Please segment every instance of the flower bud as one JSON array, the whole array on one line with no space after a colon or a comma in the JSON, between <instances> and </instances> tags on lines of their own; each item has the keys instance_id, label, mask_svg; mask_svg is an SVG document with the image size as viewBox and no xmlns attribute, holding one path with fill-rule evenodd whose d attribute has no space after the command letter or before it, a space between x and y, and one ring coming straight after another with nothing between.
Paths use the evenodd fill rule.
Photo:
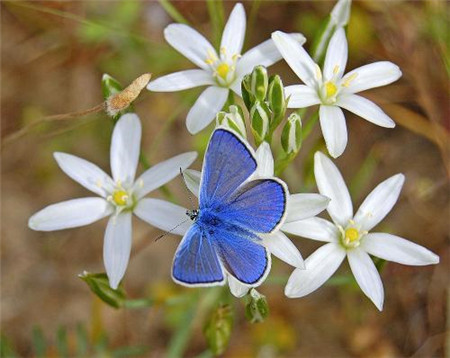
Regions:
<instances>
[{"instance_id":1,"label":"flower bud","mask_svg":"<svg viewBox=\"0 0 450 358\"><path fill-rule=\"evenodd\" d=\"M112 95L121 92L123 88L121 84L114 78L108 74L104 73L106 74L103 74L101 83L103 96L105 100L109 98Z\"/></svg>"},{"instance_id":2,"label":"flower bud","mask_svg":"<svg viewBox=\"0 0 450 358\"><path fill-rule=\"evenodd\" d=\"M230 305L219 305L212 313L204 328L204 333L209 347L211 351L215 355L219 355L223 353L226 349L228 345L231 335L233 322L233 312Z\"/></svg>"},{"instance_id":3,"label":"flower bud","mask_svg":"<svg viewBox=\"0 0 450 358\"><path fill-rule=\"evenodd\" d=\"M257 146L263 141L268 133L269 129L269 122L271 114L270 110L264 102L257 101L253 106L250 111L251 125L252 132L255 139L255 142Z\"/></svg>"},{"instance_id":4,"label":"flower bud","mask_svg":"<svg viewBox=\"0 0 450 358\"><path fill-rule=\"evenodd\" d=\"M229 108L229 112L219 112L216 117L217 124L233 130L246 139L246 130L243 112L241 108L235 105L231 105Z\"/></svg>"},{"instance_id":5,"label":"flower bud","mask_svg":"<svg viewBox=\"0 0 450 358\"><path fill-rule=\"evenodd\" d=\"M284 152L289 155L292 154L296 154L300 150L302 142L302 126L301 117L296 113L292 113L288 118L287 122L283 129L281 137L281 142Z\"/></svg>"},{"instance_id":6,"label":"flower bud","mask_svg":"<svg viewBox=\"0 0 450 358\"><path fill-rule=\"evenodd\" d=\"M276 75L270 78L268 93L268 100L270 108L272 112L272 118L271 129L274 130L280 123L283 119L286 111L287 106L287 102L286 102L283 84L280 76Z\"/></svg>"},{"instance_id":7,"label":"flower bud","mask_svg":"<svg viewBox=\"0 0 450 358\"><path fill-rule=\"evenodd\" d=\"M249 300L246 306L245 311L245 315L248 321L252 323L263 322L267 317L269 313L269 308L268 303L265 296L261 294L255 289L251 289L249 293Z\"/></svg>"},{"instance_id":8,"label":"flower bud","mask_svg":"<svg viewBox=\"0 0 450 358\"><path fill-rule=\"evenodd\" d=\"M263 101L265 100L268 88L268 76L266 68L260 65L254 68L251 74L250 84L251 88L251 93L255 96L256 100Z\"/></svg>"},{"instance_id":9,"label":"flower bud","mask_svg":"<svg viewBox=\"0 0 450 358\"><path fill-rule=\"evenodd\" d=\"M104 302L109 305L115 308L119 308L123 306L125 302L126 298L125 294L122 287L120 286L115 290L110 287L107 275L105 273L101 273L93 274L85 271L77 276L84 281L88 285L92 292Z\"/></svg>"}]
</instances>

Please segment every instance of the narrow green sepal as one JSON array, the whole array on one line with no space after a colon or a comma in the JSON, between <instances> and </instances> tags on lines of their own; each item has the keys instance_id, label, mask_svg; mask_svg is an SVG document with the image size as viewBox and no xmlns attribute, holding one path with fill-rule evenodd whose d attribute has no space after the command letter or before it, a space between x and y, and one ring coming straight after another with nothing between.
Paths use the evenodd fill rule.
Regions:
<instances>
[{"instance_id":1,"label":"narrow green sepal","mask_svg":"<svg viewBox=\"0 0 450 358\"><path fill-rule=\"evenodd\" d=\"M248 74L243 77L243 79L241 83L241 93L245 106L249 112L251 108L255 100L255 99L251 92L251 76L252 75Z\"/></svg>"},{"instance_id":2,"label":"narrow green sepal","mask_svg":"<svg viewBox=\"0 0 450 358\"><path fill-rule=\"evenodd\" d=\"M248 301L245 308L245 316L249 322L254 323L262 322L268 317L269 313L269 308L267 300L265 296L261 294L255 289L251 289L248 295Z\"/></svg>"},{"instance_id":3,"label":"narrow green sepal","mask_svg":"<svg viewBox=\"0 0 450 358\"><path fill-rule=\"evenodd\" d=\"M112 307L116 308L120 308L124 305L126 298L125 292L120 285L116 290L112 289L109 285L109 281L106 273L90 273L85 271L77 276L84 281L88 285L92 292L104 302Z\"/></svg>"},{"instance_id":4,"label":"narrow green sepal","mask_svg":"<svg viewBox=\"0 0 450 358\"><path fill-rule=\"evenodd\" d=\"M219 355L224 353L229 343L232 331L234 317L232 307L227 304L218 306L212 313L205 325L204 330L204 334L209 348L214 355Z\"/></svg>"}]
</instances>

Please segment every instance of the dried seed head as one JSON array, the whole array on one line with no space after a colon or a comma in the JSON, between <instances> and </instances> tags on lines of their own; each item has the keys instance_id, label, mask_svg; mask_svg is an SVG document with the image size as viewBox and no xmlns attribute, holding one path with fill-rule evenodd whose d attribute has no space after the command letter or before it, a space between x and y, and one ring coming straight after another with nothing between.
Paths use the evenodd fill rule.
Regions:
<instances>
[{"instance_id":1,"label":"dried seed head","mask_svg":"<svg viewBox=\"0 0 450 358\"><path fill-rule=\"evenodd\" d=\"M151 78L151 74L147 73L140 76L133 81L130 85L120 92L112 95L106 100L106 111L110 116L114 116L121 111L125 110L139 95L142 90L146 87L149 82Z\"/></svg>"}]
</instances>

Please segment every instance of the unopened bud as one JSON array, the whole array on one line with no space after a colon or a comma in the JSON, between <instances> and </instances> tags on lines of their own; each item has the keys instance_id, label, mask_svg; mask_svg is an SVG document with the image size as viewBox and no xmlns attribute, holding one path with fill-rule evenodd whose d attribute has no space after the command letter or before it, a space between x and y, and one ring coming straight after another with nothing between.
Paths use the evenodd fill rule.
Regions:
<instances>
[{"instance_id":1,"label":"unopened bud","mask_svg":"<svg viewBox=\"0 0 450 358\"><path fill-rule=\"evenodd\" d=\"M267 93L268 87L268 76L266 68L260 65L254 68L251 74L250 84L251 86L251 93L255 96L256 100L264 101Z\"/></svg>"},{"instance_id":2,"label":"unopened bud","mask_svg":"<svg viewBox=\"0 0 450 358\"><path fill-rule=\"evenodd\" d=\"M249 300L246 306L245 311L245 315L248 321L252 323L263 322L269 313L269 307L265 296L261 294L255 289L251 289L248 296Z\"/></svg>"},{"instance_id":3,"label":"unopened bud","mask_svg":"<svg viewBox=\"0 0 450 358\"><path fill-rule=\"evenodd\" d=\"M251 123L251 127L253 135L255 139L255 142L257 146L263 141L268 133L269 129L269 124L271 114L270 110L264 102L257 101L253 106L250 111Z\"/></svg>"},{"instance_id":4,"label":"unopened bud","mask_svg":"<svg viewBox=\"0 0 450 358\"><path fill-rule=\"evenodd\" d=\"M147 85L151 78L151 74L147 73L142 75L136 79L127 87L123 90L114 94L113 94L106 99L106 110L108 114L112 117L116 116L119 112L123 111L128 108L141 92Z\"/></svg>"},{"instance_id":5,"label":"unopened bud","mask_svg":"<svg viewBox=\"0 0 450 358\"><path fill-rule=\"evenodd\" d=\"M281 137L281 143L284 150L286 154L295 154L300 150L302 142L302 126L301 117L296 113L292 113L289 117L286 124L283 129Z\"/></svg>"},{"instance_id":6,"label":"unopened bud","mask_svg":"<svg viewBox=\"0 0 450 358\"><path fill-rule=\"evenodd\" d=\"M77 276L84 281L89 287L92 292L104 302L109 305L115 308L119 308L123 306L126 298L125 294L122 287L120 286L115 290L110 287L107 275L104 273L99 273L95 274L85 271Z\"/></svg>"},{"instance_id":7,"label":"unopened bud","mask_svg":"<svg viewBox=\"0 0 450 358\"><path fill-rule=\"evenodd\" d=\"M217 125L220 125L230 129L236 132L243 137L246 138L246 129L245 124L244 117L241 107L234 105L229 106L229 112L219 112L216 117Z\"/></svg>"},{"instance_id":8,"label":"unopened bud","mask_svg":"<svg viewBox=\"0 0 450 358\"><path fill-rule=\"evenodd\" d=\"M104 73L106 74L103 74L101 83L102 87L103 96L106 101L111 95L121 92L123 89L122 85L114 78L108 74Z\"/></svg>"},{"instance_id":9,"label":"unopened bud","mask_svg":"<svg viewBox=\"0 0 450 358\"><path fill-rule=\"evenodd\" d=\"M268 94L268 100L270 108L272 111L272 118L271 129L274 130L280 124L284 117L286 110L287 106L287 102L286 102L283 84L280 76L276 75L271 78L269 85Z\"/></svg>"}]
</instances>

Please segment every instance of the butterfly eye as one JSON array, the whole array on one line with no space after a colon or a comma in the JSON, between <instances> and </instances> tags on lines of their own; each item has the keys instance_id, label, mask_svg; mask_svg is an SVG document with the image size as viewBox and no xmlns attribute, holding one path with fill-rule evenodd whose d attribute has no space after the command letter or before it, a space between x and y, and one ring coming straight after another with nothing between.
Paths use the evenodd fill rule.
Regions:
<instances>
[{"instance_id":1,"label":"butterfly eye","mask_svg":"<svg viewBox=\"0 0 450 358\"><path fill-rule=\"evenodd\" d=\"M197 218L199 214L199 210L197 209L193 209L195 210L186 210L186 215L193 221L195 221Z\"/></svg>"}]
</instances>

